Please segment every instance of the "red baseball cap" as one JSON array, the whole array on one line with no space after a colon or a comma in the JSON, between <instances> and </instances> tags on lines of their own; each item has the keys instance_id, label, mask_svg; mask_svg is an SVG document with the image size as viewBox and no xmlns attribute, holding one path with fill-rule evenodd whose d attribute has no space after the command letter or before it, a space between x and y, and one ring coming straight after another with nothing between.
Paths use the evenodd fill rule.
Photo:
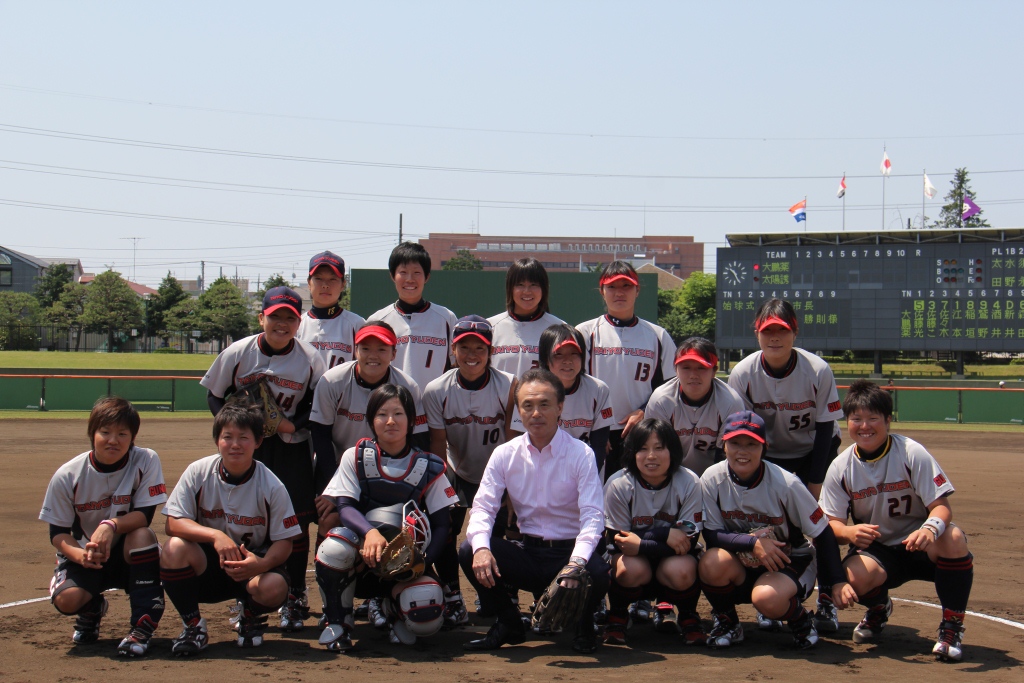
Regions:
<instances>
[{"instance_id":1,"label":"red baseball cap","mask_svg":"<svg viewBox=\"0 0 1024 683\"><path fill-rule=\"evenodd\" d=\"M359 329L354 336L354 342L357 344L370 337L378 339L386 344L395 347L397 344L397 337L393 331L380 325L368 325Z\"/></svg>"},{"instance_id":2,"label":"red baseball cap","mask_svg":"<svg viewBox=\"0 0 1024 683\"><path fill-rule=\"evenodd\" d=\"M791 324L784 320L776 316L769 316L760 322L757 327L756 331L761 332L767 327L774 324L779 325L789 330L793 330Z\"/></svg>"},{"instance_id":3,"label":"red baseball cap","mask_svg":"<svg viewBox=\"0 0 1024 683\"><path fill-rule=\"evenodd\" d=\"M601 278L599 284L600 286L604 286L620 280L624 280L635 286L640 286L637 277L629 274L621 273L607 276Z\"/></svg>"},{"instance_id":4,"label":"red baseball cap","mask_svg":"<svg viewBox=\"0 0 1024 683\"><path fill-rule=\"evenodd\" d=\"M676 357L674 363L677 365L686 360L692 360L697 362L707 368L711 368L716 366L718 362L717 357L712 354L705 355L692 348L685 351L681 349L677 351Z\"/></svg>"}]
</instances>

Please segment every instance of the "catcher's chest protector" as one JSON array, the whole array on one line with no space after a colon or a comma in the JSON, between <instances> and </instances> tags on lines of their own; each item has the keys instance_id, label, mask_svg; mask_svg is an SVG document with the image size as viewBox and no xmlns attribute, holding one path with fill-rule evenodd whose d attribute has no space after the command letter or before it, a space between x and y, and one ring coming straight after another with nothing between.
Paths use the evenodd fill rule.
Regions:
<instances>
[{"instance_id":1,"label":"catcher's chest protector","mask_svg":"<svg viewBox=\"0 0 1024 683\"><path fill-rule=\"evenodd\" d=\"M444 472L444 463L438 458L417 448L411 448L409 466L406 472L398 478L392 478L384 475L380 461L381 453L378 445L372 439L364 438L356 444L356 468L361 490L360 507L364 509L386 507L411 501L420 501L427 487Z\"/></svg>"}]
</instances>

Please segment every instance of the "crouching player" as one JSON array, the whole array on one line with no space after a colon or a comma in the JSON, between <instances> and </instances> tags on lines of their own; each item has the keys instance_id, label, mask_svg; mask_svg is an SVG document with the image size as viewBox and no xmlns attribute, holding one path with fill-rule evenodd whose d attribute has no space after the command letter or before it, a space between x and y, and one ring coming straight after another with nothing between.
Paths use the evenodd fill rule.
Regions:
<instances>
[{"instance_id":1,"label":"crouching player","mask_svg":"<svg viewBox=\"0 0 1024 683\"><path fill-rule=\"evenodd\" d=\"M253 459L263 435L263 416L258 407L238 401L229 401L217 414L212 432L219 452L190 464L181 476L164 509L168 539L161 561L160 573L165 592L181 616L185 628L172 644L173 655L195 655L209 645L206 624L200 613L200 603L214 603L232 599L242 601L237 640L238 647L261 646L267 613L280 607L288 597L289 583L285 564L292 551L292 541L301 534L288 492L280 481L264 464Z\"/></svg>"},{"instance_id":2,"label":"crouching player","mask_svg":"<svg viewBox=\"0 0 1024 683\"><path fill-rule=\"evenodd\" d=\"M837 457L828 470L822 490L821 505L840 544L852 546L844 562L845 573L867 612L853 632L854 643L865 643L877 640L893 609L888 591L912 579L933 582L944 611L933 653L939 660L958 661L962 658L963 621L973 581L973 558L964 533L953 522L948 498L955 490L934 457L920 444L903 436L888 433L893 410L890 393L870 381L854 381L842 404L853 445Z\"/></svg>"},{"instance_id":3,"label":"crouching player","mask_svg":"<svg viewBox=\"0 0 1024 683\"><path fill-rule=\"evenodd\" d=\"M700 560L698 569L704 592L712 607L714 624L707 641L710 647L723 648L743 641L744 635L735 610L736 603L750 603L767 618L788 622L798 648L811 648L819 641L812 614L801 605L814 589L816 569L820 569L819 590L832 596L836 605L842 609L858 598L843 577L836 538L821 508L795 475L762 458L767 449L765 422L750 410L729 415L722 430L726 460L710 466L701 478L705 516L703 535L709 547ZM814 538L814 548L809 547L804 535ZM816 568L815 549L819 560Z\"/></svg>"},{"instance_id":4,"label":"crouching player","mask_svg":"<svg viewBox=\"0 0 1024 683\"><path fill-rule=\"evenodd\" d=\"M442 627L445 604L443 590L435 578L421 573L435 561L447 541L450 522L449 508L459 501L446 476L444 460L411 445L416 411L413 396L407 388L387 383L370 393L365 414L374 439L363 439L343 453L338 468L323 494L336 500L341 526L332 529L316 553L316 579L326 598L324 608L327 624L319 640L328 650L343 651L352 648L352 609L354 596L382 599L383 611L380 627L388 627L392 643L412 644L417 637L433 635ZM364 570L377 568L387 543L403 532L410 534L424 565L388 580Z\"/></svg>"},{"instance_id":5,"label":"crouching player","mask_svg":"<svg viewBox=\"0 0 1024 683\"><path fill-rule=\"evenodd\" d=\"M145 654L165 607L159 580L160 547L150 526L156 506L167 499L160 459L154 451L134 445L141 419L132 404L121 398L101 398L92 408L87 429L93 449L75 457L57 470L48 486L39 519L49 523L51 544L57 549L57 564L50 588L51 599L58 612L77 616L73 641L78 646L98 641L100 622L108 607L102 591L111 588L123 588L128 592L131 609L129 634L118 644L119 655L138 656Z\"/></svg>"},{"instance_id":6,"label":"crouching player","mask_svg":"<svg viewBox=\"0 0 1024 683\"><path fill-rule=\"evenodd\" d=\"M704 644L705 638L696 609L701 587L697 579L697 539L702 525L702 494L698 477L690 470L681 466L684 451L670 423L648 417L633 428L625 439L623 447L623 469L613 475L605 485L605 521L609 545L615 549L612 555L612 575L609 590L610 606L604 636L605 644L625 644L629 605L638 600L654 597L679 608L678 622L687 645Z\"/></svg>"}]
</instances>

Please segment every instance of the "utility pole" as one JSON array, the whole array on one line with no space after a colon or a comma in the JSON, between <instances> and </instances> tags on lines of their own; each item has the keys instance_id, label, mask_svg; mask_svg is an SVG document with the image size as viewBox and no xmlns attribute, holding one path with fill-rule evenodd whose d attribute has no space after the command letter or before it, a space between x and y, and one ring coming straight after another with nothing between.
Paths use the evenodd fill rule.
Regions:
<instances>
[{"instance_id":1,"label":"utility pole","mask_svg":"<svg viewBox=\"0 0 1024 683\"><path fill-rule=\"evenodd\" d=\"M205 291L205 261L201 261L200 289L200 293L201 292Z\"/></svg>"},{"instance_id":2,"label":"utility pole","mask_svg":"<svg viewBox=\"0 0 1024 683\"><path fill-rule=\"evenodd\" d=\"M400 245L403 240L403 214L400 213L399 220L399 224L398 241Z\"/></svg>"},{"instance_id":3,"label":"utility pole","mask_svg":"<svg viewBox=\"0 0 1024 683\"><path fill-rule=\"evenodd\" d=\"M137 245L139 240L144 239L141 237L128 237L120 239L127 240L133 240L133 264L131 280L134 282L136 281L136 257Z\"/></svg>"}]
</instances>

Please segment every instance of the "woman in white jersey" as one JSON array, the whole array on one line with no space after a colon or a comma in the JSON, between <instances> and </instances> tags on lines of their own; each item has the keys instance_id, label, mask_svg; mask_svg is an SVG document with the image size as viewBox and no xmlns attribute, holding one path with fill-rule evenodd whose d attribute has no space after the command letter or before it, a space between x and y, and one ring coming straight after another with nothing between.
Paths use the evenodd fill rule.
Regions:
<instances>
[{"instance_id":1,"label":"woman in white jersey","mask_svg":"<svg viewBox=\"0 0 1024 683\"><path fill-rule=\"evenodd\" d=\"M542 331L562 321L549 313L549 281L545 268L536 258L523 258L515 261L506 273L506 311L488 319L493 328L492 367L519 377L527 370L538 366L539 341Z\"/></svg>"},{"instance_id":2,"label":"woman in white jersey","mask_svg":"<svg viewBox=\"0 0 1024 683\"><path fill-rule=\"evenodd\" d=\"M312 307L302 316L296 338L307 342L319 352L328 368L354 359L354 334L365 321L362 317L342 307L339 302L345 287L345 263L340 257L329 251L323 251L310 259L307 282L312 300Z\"/></svg>"}]
</instances>

